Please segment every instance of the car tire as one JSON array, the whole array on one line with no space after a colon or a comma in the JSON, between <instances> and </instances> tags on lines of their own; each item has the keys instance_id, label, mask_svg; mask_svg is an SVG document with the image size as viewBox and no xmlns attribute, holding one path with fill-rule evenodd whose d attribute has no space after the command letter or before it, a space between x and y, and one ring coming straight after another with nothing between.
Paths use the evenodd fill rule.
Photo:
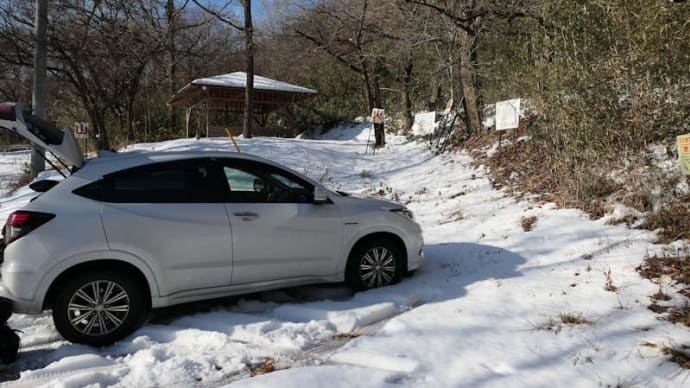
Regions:
<instances>
[{"instance_id":1,"label":"car tire","mask_svg":"<svg viewBox=\"0 0 690 388\"><path fill-rule=\"evenodd\" d=\"M396 283L400 280L404 270L402 259L403 257L399 247L395 244L388 240L383 239L371 239L357 244L352 251L348 260L346 279L352 288L357 291L361 291L391 285Z\"/></svg>"},{"instance_id":2,"label":"car tire","mask_svg":"<svg viewBox=\"0 0 690 388\"><path fill-rule=\"evenodd\" d=\"M148 306L146 302L144 288L129 274L123 271L105 270L98 270L80 274L66 281L58 290L52 310L54 324L62 336L69 341L94 346L103 346L111 344L131 333L143 323L148 313Z\"/></svg>"}]
</instances>

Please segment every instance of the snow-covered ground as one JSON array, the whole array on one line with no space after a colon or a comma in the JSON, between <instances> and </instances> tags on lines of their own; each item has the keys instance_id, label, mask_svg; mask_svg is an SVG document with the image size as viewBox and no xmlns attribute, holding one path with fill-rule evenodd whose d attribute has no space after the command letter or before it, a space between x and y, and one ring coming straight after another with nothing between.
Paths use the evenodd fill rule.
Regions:
<instances>
[{"instance_id":1,"label":"snow-covered ground","mask_svg":"<svg viewBox=\"0 0 690 388\"><path fill-rule=\"evenodd\" d=\"M20 378L0 386L220 386L228 384L240 387L372 387L395 386L430 387L557 387L632 386L661 387L690 385L690 374L660 354L660 346L690 343L689 330L660 320L646 308L658 286L640 278L634 268L655 248L651 232L606 225L607 218L593 221L579 211L517 201L494 189L484 170L471 168L471 158L462 152L434 156L423 143L407 142L402 138L390 137L387 148L364 154L368 132L364 124L343 131L333 130L320 140L260 138L238 140L242 151L279 161L337 189L367 195L378 193L399 200L413 210L424 231L426 260L415 275L394 286L355 294L343 285L309 286L271 292L157 312L152 321L122 341L101 350L61 341L48 314L37 317L14 315L9 323L22 331L22 357L0 375L18 374ZM132 146L128 151L199 149L233 149L228 139L182 140ZM0 219L23 204L33 195L25 188L12 197L0 199ZM537 217L531 232L522 230L523 217ZM564 319L582 317L584 324L566 324ZM6 156L1 156L0 174L6 173Z\"/></svg>"},{"instance_id":2,"label":"snow-covered ground","mask_svg":"<svg viewBox=\"0 0 690 388\"><path fill-rule=\"evenodd\" d=\"M12 186L27 170L29 168L30 150L19 151L0 153L0 197L6 197L12 190Z\"/></svg>"}]
</instances>

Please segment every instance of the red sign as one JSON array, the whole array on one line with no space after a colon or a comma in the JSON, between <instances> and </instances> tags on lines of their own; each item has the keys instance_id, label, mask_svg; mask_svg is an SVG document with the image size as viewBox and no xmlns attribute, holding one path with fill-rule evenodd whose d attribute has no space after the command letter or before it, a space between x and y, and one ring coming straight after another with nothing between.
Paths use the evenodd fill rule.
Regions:
<instances>
[{"instance_id":1,"label":"red sign","mask_svg":"<svg viewBox=\"0 0 690 388\"><path fill-rule=\"evenodd\" d=\"M88 138L88 134L89 126L88 122L76 122L74 126L75 139L76 138L78 139L83 138Z\"/></svg>"},{"instance_id":2,"label":"red sign","mask_svg":"<svg viewBox=\"0 0 690 388\"><path fill-rule=\"evenodd\" d=\"M374 108L372 111L372 116L371 114L372 121L376 124L382 124L384 121L384 109Z\"/></svg>"}]
</instances>

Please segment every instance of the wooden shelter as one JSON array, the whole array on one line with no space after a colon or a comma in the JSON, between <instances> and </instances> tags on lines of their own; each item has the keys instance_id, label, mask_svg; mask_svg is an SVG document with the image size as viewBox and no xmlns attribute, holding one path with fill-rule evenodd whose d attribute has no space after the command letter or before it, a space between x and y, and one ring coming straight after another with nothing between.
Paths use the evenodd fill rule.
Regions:
<instances>
[{"instance_id":1,"label":"wooden shelter","mask_svg":"<svg viewBox=\"0 0 690 388\"><path fill-rule=\"evenodd\" d=\"M194 109L202 109L206 119L206 135L209 136L209 111L219 111L228 113L240 113L244 111L246 76L246 72L236 72L205 78L195 79L174 94L169 102L172 106L186 109L186 126L187 136L189 136L189 122ZM292 104L315 96L318 91L256 75L254 76L253 99L255 117L263 117L282 106Z\"/></svg>"}]
</instances>

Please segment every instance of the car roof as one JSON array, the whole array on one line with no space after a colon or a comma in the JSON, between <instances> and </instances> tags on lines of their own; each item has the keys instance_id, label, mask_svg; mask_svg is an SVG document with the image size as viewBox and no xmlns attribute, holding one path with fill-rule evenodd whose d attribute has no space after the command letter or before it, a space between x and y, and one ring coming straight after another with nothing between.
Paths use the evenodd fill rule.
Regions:
<instances>
[{"instance_id":1,"label":"car roof","mask_svg":"<svg viewBox=\"0 0 690 388\"><path fill-rule=\"evenodd\" d=\"M293 172L301 176L304 176L296 172L287 167L261 157L249 154L243 153L216 151L134 151L118 153L112 152L105 152L99 158L90 159L78 170L73 175L88 179L98 179L108 174L130 168L154 163L179 160L202 158L227 158L260 162ZM307 178L312 183L316 183L311 179Z\"/></svg>"}]
</instances>

